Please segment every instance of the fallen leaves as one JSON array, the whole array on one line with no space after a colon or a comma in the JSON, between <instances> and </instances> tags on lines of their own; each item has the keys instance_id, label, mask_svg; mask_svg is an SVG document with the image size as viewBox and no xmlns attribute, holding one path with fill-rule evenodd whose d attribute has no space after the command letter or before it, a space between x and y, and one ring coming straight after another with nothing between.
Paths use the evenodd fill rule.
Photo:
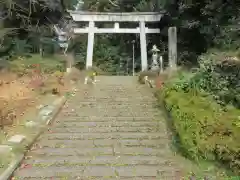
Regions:
<instances>
[{"instance_id":1,"label":"fallen leaves","mask_svg":"<svg viewBox=\"0 0 240 180\"><path fill-rule=\"evenodd\" d=\"M33 166L31 164L27 164L23 163L22 165L21 163L20 169L24 169L31 168Z\"/></svg>"}]
</instances>

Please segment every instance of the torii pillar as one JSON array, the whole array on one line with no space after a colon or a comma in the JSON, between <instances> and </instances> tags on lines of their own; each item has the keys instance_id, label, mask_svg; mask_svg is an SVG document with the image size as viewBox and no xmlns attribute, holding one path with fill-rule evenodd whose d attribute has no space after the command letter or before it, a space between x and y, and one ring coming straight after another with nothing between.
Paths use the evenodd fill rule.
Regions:
<instances>
[{"instance_id":1,"label":"torii pillar","mask_svg":"<svg viewBox=\"0 0 240 180\"><path fill-rule=\"evenodd\" d=\"M141 70L143 71L148 69L147 57L147 53L146 38L146 28L145 23L146 22L142 21L140 23L140 39L141 55Z\"/></svg>"},{"instance_id":2,"label":"torii pillar","mask_svg":"<svg viewBox=\"0 0 240 180\"><path fill-rule=\"evenodd\" d=\"M86 67L86 69L91 68L93 64L92 61L93 61L93 57L94 41L94 33L95 23L94 21L90 21L89 24L88 40L87 51Z\"/></svg>"}]
</instances>

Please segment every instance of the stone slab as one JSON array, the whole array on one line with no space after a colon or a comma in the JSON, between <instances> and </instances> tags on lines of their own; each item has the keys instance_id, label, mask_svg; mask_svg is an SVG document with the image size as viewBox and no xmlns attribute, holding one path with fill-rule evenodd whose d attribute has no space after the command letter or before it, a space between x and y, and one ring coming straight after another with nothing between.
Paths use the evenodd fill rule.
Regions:
<instances>
[{"instance_id":1,"label":"stone slab","mask_svg":"<svg viewBox=\"0 0 240 180\"><path fill-rule=\"evenodd\" d=\"M22 143L25 139L26 137L23 135L15 135L11 137L8 141L8 142L15 143Z\"/></svg>"},{"instance_id":2,"label":"stone slab","mask_svg":"<svg viewBox=\"0 0 240 180\"><path fill-rule=\"evenodd\" d=\"M50 108L47 107L43 109L39 112L40 117L41 116L47 116L52 114L53 110L54 109Z\"/></svg>"},{"instance_id":3,"label":"stone slab","mask_svg":"<svg viewBox=\"0 0 240 180\"><path fill-rule=\"evenodd\" d=\"M9 153L12 149L12 147L7 145L0 145L0 154L2 154Z\"/></svg>"},{"instance_id":4,"label":"stone slab","mask_svg":"<svg viewBox=\"0 0 240 180\"><path fill-rule=\"evenodd\" d=\"M43 121L49 120L47 119L51 117L47 115L42 115L44 116L40 116L40 119Z\"/></svg>"},{"instance_id":5,"label":"stone slab","mask_svg":"<svg viewBox=\"0 0 240 180\"><path fill-rule=\"evenodd\" d=\"M25 126L30 128L35 127L39 125L38 123L33 121L28 121L30 122L27 122L26 121Z\"/></svg>"}]
</instances>

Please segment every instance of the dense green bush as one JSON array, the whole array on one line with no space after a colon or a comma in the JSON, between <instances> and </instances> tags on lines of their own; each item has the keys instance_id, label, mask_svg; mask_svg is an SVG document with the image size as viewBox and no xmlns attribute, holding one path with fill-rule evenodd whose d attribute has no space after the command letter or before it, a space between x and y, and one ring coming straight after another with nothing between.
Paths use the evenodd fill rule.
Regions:
<instances>
[{"instance_id":1,"label":"dense green bush","mask_svg":"<svg viewBox=\"0 0 240 180\"><path fill-rule=\"evenodd\" d=\"M192 86L195 85L198 89L202 89L212 94L217 101L221 104L231 104L240 109L240 61L239 52L214 52L210 52L202 56L200 62L200 69L196 74L191 80L191 85L189 88L193 88Z\"/></svg>"},{"instance_id":2,"label":"dense green bush","mask_svg":"<svg viewBox=\"0 0 240 180\"><path fill-rule=\"evenodd\" d=\"M173 121L173 127L179 137L180 147L186 156L196 159L201 158L209 160L218 160L228 165L232 169L239 172L240 168L240 146L239 142L240 134L240 111L232 106L222 106L214 100L214 98L207 93L198 89L198 87L188 88L193 85L192 79L195 78L193 73L192 75L182 78L178 78L166 84L162 90L157 92L157 96L160 101L164 100L165 107L170 114Z\"/></svg>"}]
</instances>

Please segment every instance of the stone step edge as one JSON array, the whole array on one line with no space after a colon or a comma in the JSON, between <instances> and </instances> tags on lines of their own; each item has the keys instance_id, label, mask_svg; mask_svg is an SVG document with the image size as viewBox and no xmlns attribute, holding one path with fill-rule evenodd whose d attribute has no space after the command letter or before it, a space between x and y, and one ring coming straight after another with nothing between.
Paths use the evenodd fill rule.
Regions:
<instances>
[{"instance_id":1,"label":"stone step edge","mask_svg":"<svg viewBox=\"0 0 240 180\"><path fill-rule=\"evenodd\" d=\"M40 109L39 109L37 120L41 115L41 111L42 113L43 108L49 107L51 108L51 112L46 115L47 114L42 114L42 117L47 117L41 120L45 120L45 124L46 126L50 125L60 111L63 106L66 102L67 99L66 96L61 96L63 97L58 98L50 105L44 107ZM16 154L16 156L8 166L0 175L0 180L9 180L16 169L23 160L24 158L24 154ZM32 145L42 132L43 131L39 131L28 145L28 147L31 147ZM22 140L18 142L22 144ZM37 121L39 121L38 119ZM11 147L10 145L9 147Z\"/></svg>"}]
</instances>

